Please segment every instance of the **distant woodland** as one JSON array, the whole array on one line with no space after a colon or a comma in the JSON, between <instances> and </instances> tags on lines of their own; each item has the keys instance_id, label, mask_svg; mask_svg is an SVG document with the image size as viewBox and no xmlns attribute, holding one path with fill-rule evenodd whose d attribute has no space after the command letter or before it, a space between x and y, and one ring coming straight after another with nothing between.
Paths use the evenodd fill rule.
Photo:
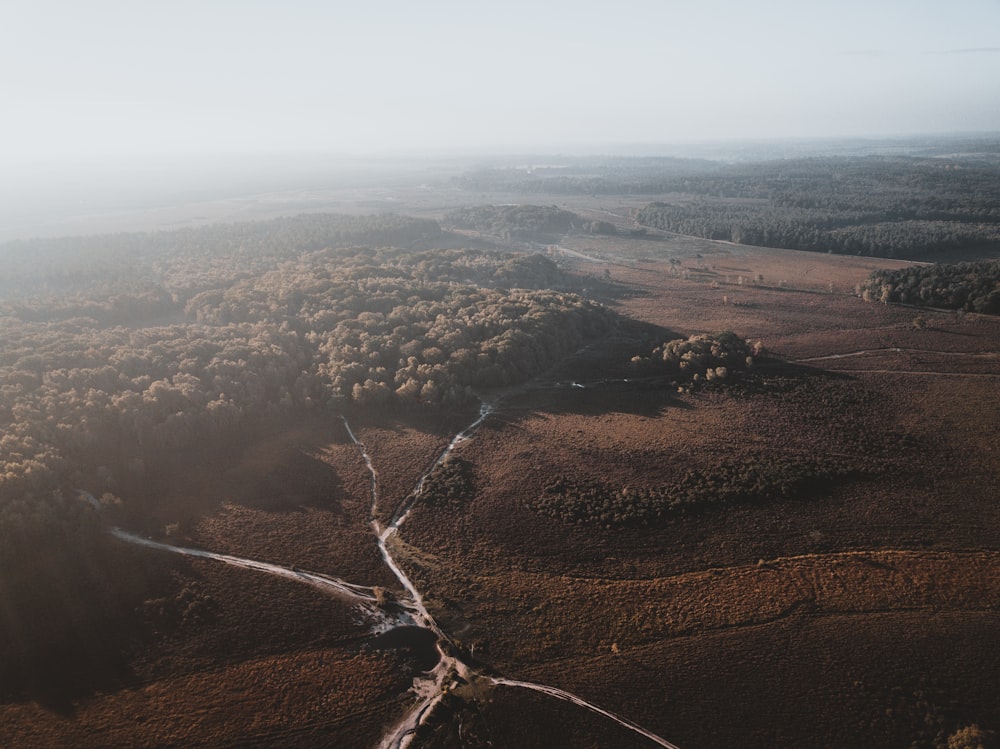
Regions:
<instances>
[{"instance_id":1,"label":"distant woodland","mask_svg":"<svg viewBox=\"0 0 1000 749\"><path fill-rule=\"evenodd\" d=\"M717 172L721 165L714 161L665 157L621 158L588 157L569 160L566 164L483 168L471 171L454 180L455 185L471 192L503 192L519 194L658 194L677 191L687 180Z\"/></svg>"},{"instance_id":2,"label":"distant woodland","mask_svg":"<svg viewBox=\"0 0 1000 749\"><path fill-rule=\"evenodd\" d=\"M737 166L723 174L692 180L688 191L698 198L686 201L653 203L638 212L637 222L653 228L746 244L793 249L904 258L1000 242L1000 168L956 163L937 159L869 158L865 159L810 159Z\"/></svg>"},{"instance_id":3,"label":"distant woodland","mask_svg":"<svg viewBox=\"0 0 1000 749\"><path fill-rule=\"evenodd\" d=\"M541 241L555 241L555 238L570 231L575 221L579 221L579 217L572 212L560 209L554 206L548 207L529 205L485 205L458 209L449 213L444 220L445 225L460 229L471 230L508 239L523 239Z\"/></svg>"},{"instance_id":4,"label":"distant woodland","mask_svg":"<svg viewBox=\"0 0 1000 749\"><path fill-rule=\"evenodd\" d=\"M597 234L616 234L616 228L611 222L587 220L572 212L554 206L518 205L485 205L461 208L451 212L444 218L444 225L450 228L475 231L479 233L504 239L546 243L556 243L561 236L571 232Z\"/></svg>"},{"instance_id":5,"label":"distant woodland","mask_svg":"<svg viewBox=\"0 0 1000 749\"><path fill-rule=\"evenodd\" d=\"M1000 247L1000 166L996 159L969 157L869 157L809 158L730 164L674 159L611 160L595 164L579 163L566 168L508 169L483 170L466 175L457 183L469 190L517 191L529 193L668 196L637 211L636 222L650 228L711 239L779 248L903 258L912 258L987 245Z\"/></svg>"},{"instance_id":6,"label":"distant woodland","mask_svg":"<svg viewBox=\"0 0 1000 749\"><path fill-rule=\"evenodd\" d=\"M899 303L1000 315L1000 261L982 261L953 264L936 264L904 268L896 270L880 270L873 272L867 280L859 286L858 293L867 301L876 301L884 303Z\"/></svg>"}]
</instances>

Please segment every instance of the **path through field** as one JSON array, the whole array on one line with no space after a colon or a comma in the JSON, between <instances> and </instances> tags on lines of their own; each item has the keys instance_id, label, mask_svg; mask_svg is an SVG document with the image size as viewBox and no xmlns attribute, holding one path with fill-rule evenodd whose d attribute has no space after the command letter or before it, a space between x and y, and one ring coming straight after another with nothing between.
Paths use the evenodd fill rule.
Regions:
<instances>
[{"instance_id":1,"label":"path through field","mask_svg":"<svg viewBox=\"0 0 1000 749\"><path fill-rule=\"evenodd\" d=\"M380 495L378 474L371 456L344 416L340 416L349 437L358 450L369 473L371 498L369 519L382 559L409 595L398 603L406 612L392 614L379 607L374 588L354 584L329 576L234 556L156 542L115 527L110 532L121 540L148 548L212 560L308 584L353 602L374 622L373 631L381 631L398 626L415 626L429 630L437 637L438 663L434 668L414 680L413 691L417 700L404 716L383 735L378 749L405 749L411 745L420 726L424 724L453 687L474 681L491 687L502 686L531 690L577 705L593 712L668 749L678 749L675 745L632 722L564 690L537 683L486 676L475 670L462 659L460 648L442 630L427 609L421 594L402 568L392 551L392 540L413 511L431 473L451 455L457 447L469 440L494 409L493 403L483 401L477 418L454 436L442 452L418 480L414 489L395 509L388 524L383 526L378 517Z\"/></svg>"}]
</instances>

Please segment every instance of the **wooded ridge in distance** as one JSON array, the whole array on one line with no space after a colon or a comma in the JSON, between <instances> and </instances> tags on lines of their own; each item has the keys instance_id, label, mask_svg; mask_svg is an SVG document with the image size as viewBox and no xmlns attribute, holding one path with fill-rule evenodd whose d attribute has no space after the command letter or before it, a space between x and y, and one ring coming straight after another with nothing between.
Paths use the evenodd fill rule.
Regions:
<instances>
[{"instance_id":1,"label":"wooded ridge in distance","mask_svg":"<svg viewBox=\"0 0 1000 749\"><path fill-rule=\"evenodd\" d=\"M980 151L964 155L811 157L729 164L696 160L647 158L568 161L564 167L500 168L471 172L456 181L468 191L586 195L667 195L635 212L637 224L660 230L749 245L885 257L918 258L1000 243L1000 162L990 144L979 143Z\"/></svg>"}]
</instances>

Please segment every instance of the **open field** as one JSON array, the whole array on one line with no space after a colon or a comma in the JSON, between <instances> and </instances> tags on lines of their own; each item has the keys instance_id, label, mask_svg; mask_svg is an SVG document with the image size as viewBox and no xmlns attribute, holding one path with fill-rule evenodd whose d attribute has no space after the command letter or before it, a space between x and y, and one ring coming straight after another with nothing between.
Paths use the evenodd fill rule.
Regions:
<instances>
[{"instance_id":1,"label":"open field","mask_svg":"<svg viewBox=\"0 0 1000 749\"><path fill-rule=\"evenodd\" d=\"M594 279L595 293L631 322L526 387L504 394L474 436L455 451L469 469L467 491L458 503L418 503L392 546L442 629L486 672L567 689L686 748L822 746L938 747L949 733L972 722L1000 729L1000 682L996 672L1000 598L1000 509L996 502L1000 456L1000 319L864 303L851 290L874 268L902 266L899 262L748 247L675 236L641 238L570 236L549 251L574 272ZM217 563L128 547L137 617L124 636L126 662L70 690L28 689L0 703L0 746L374 746L413 699L406 693L422 662L419 644L370 646L369 626L357 608L310 587ZM338 414L293 421L278 417L211 454L177 456L158 473L120 489L125 505L109 512L109 521L173 543L330 575L402 594L373 541L370 473ZM619 525L607 517L574 524L540 512L538 500L557 476L619 489L650 490L672 485L690 470L706 475L803 456L827 456L848 469L786 494L674 513L650 525ZM419 736L421 746L649 746L649 742L574 706L525 690L474 685L448 700ZM373 516L385 525L454 435L474 420L474 411L351 409L345 413L376 470L379 500ZM722 330L764 345L749 381L733 387L683 390L627 381L629 356L652 348L647 335L674 337Z\"/></svg>"}]
</instances>

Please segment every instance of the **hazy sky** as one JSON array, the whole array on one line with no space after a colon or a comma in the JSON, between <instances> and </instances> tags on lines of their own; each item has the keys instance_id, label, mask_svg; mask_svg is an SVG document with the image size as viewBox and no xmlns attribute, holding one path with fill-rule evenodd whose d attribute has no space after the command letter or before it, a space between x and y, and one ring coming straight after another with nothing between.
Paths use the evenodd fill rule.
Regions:
<instances>
[{"instance_id":1,"label":"hazy sky","mask_svg":"<svg viewBox=\"0 0 1000 749\"><path fill-rule=\"evenodd\" d=\"M0 157L33 159L42 155L100 157L110 154L316 150L349 153L451 148L488 149L747 137L871 135L1000 130L1000 0L858 0L777 2L721 0L578 0L574 2L366 0L5 0L0 6Z\"/></svg>"}]
</instances>

